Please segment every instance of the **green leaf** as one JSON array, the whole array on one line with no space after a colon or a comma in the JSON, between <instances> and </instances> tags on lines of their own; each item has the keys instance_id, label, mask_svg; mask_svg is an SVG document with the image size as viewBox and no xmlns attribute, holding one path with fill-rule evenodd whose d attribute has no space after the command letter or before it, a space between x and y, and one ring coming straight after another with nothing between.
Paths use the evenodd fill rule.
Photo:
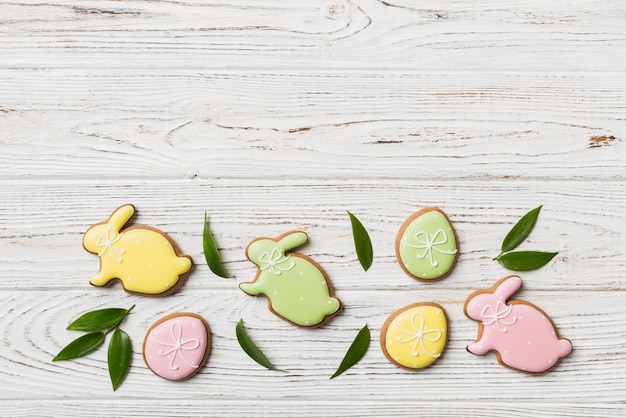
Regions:
<instances>
[{"instance_id":1,"label":"green leaf","mask_svg":"<svg viewBox=\"0 0 626 418\"><path fill-rule=\"evenodd\" d=\"M206 261L208 266L213 273L224 278L230 278L234 277L227 272L221 260L217 246L209 228L207 217L207 213L205 212L203 236L203 248Z\"/></svg>"},{"instance_id":2,"label":"green leaf","mask_svg":"<svg viewBox=\"0 0 626 418\"><path fill-rule=\"evenodd\" d=\"M55 361L68 360L84 356L98 349L105 341L105 333L101 332L95 332L86 334L74 340L61 350L52 360Z\"/></svg>"},{"instance_id":3,"label":"green leaf","mask_svg":"<svg viewBox=\"0 0 626 418\"><path fill-rule=\"evenodd\" d=\"M236 326L236 333L237 339L241 347L248 356L262 366L270 370L279 371L284 371L275 367L260 349L252 340L248 335L243 325L243 321L241 319Z\"/></svg>"},{"instance_id":4,"label":"green leaf","mask_svg":"<svg viewBox=\"0 0 626 418\"><path fill-rule=\"evenodd\" d=\"M361 360L368 350L370 343L370 332L366 324L358 333L345 355L341 363L335 373L329 378L332 379L340 375Z\"/></svg>"},{"instance_id":5,"label":"green leaf","mask_svg":"<svg viewBox=\"0 0 626 418\"><path fill-rule=\"evenodd\" d=\"M500 256L496 260L504 267L510 270L519 271L527 271L536 269L542 267L558 254L558 252L548 252L526 251L521 251L517 252L510 252Z\"/></svg>"},{"instance_id":6,"label":"green leaf","mask_svg":"<svg viewBox=\"0 0 626 418\"><path fill-rule=\"evenodd\" d=\"M353 214L348 211L348 214L350 218L355 247L358 258L362 268L366 271L371 267L373 259L373 250L371 241L368 233L362 224Z\"/></svg>"},{"instance_id":7,"label":"green leaf","mask_svg":"<svg viewBox=\"0 0 626 418\"><path fill-rule=\"evenodd\" d=\"M503 240L501 249L502 253L510 251L514 249L522 243L528 236L534 227L540 212L542 205L528 212L516 223Z\"/></svg>"},{"instance_id":8,"label":"green leaf","mask_svg":"<svg viewBox=\"0 0 626 418\"><path fill-rule=\"evenodd\" d=\"M97 310L86 313L71 323L67 328L69 330L74 330L90 332L98 331L108 329L116 326L120 324L130 310L118 308L109 308L107 309Z\"/></svg>"},{"instance_id":9,"label":"green leaf","mask_svg":"<svg viewBox=\"0 0 626 418\"><path fill-rule=\"evenodd\" d=\"M120 386L126 375L130 366L132 351L130 338L127 333L116 327L109 344L108 351L108 367L110 378L114 392Z\"/></svg>"}]
</instances>

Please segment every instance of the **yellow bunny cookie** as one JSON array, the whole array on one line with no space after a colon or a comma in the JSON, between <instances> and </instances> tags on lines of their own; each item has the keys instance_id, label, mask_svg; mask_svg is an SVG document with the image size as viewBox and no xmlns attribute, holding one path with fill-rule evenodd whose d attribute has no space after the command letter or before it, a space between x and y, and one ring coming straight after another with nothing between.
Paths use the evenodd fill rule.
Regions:
<instances>
[{"instance_id":1,"label":"yellow bunny cookie","mask_svg":"<svg viewBox=\"0 0 626 418\"><path fill-rule=\"evenodd\" d=\"M133 205L128 204L120 207L113 212L108 220L91 226L84 234L83 245L88 252L96 254L100 257L100 270L98 274L91 278L90 283L96 286L104 286L114 279L121 281L123 288L130 293L149 296L164 296L174 291L182 282L182 276L191 268L192 260L190 256L178 253L176 244L164 233L154 228L146 226L134 226L121 230L134 213L135 209Z\"/></svg>"}]
</instances>

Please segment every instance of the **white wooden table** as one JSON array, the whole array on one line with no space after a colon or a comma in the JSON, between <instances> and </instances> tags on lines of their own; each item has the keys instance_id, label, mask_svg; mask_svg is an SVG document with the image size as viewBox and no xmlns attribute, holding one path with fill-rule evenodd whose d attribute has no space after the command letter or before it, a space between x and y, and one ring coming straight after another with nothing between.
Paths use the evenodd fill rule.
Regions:
<instances>
[{"instance_id":1,"label":"white wooden table","mask_svg":"<svg viewBox=\"0 0 626 418\"><path fill-rule=\"evenodd\" d=\"M622 0L522 1L448 1L376 0L287 2L280 0L171 1L1 0L0 5L0 408L1 416L399 416L624 416L626 412L626 245L626 169L626 5ZM465 352L478 328L461 311L466 296L510 273L493 261L504 235L522 214L540 204L545 204L536 229L520 249L557 250L561 253L547 267L521 275L525 287L515 296L533 302L549 313L575 350L547 375L529 376L500 367L492 354L482 358ZM159 300L128 295L118 286L98 289L87 284L99 261L80 246L84 230L123 203L134 203L139 211L132 223L152 225L169 233L196 263L183 288ZM256 236L275 236L297 227L308 231L311 242L301 250L326 268L345 309L322 329L296 329L268 312L264 297L249 297L237 285L254 277L255 266L244 258L244 247ZM204 316L212 328L213 349L205 368L189 381L174 383L158 378L145 367L139 346L148 327L162 315L188 310ZM394 240L399 226L411 213L431 204L445 209L458 231L461 253L454 274L435 284L421 284L405 275L395 261ZM420 373L402 370L387 362L379 347L378 334L386 317L395 310L419 300L443 304L450 319L450 336L444 358ZM51 358L77 334L64 328L86 310L137 305L123 325L135 344L130 373L116 393L110 389L105 348L76 362L52 363ZM223 258L236 280L219 279L207 269L202 252L202 220L206 210ZM371 270L363 272L355 256L346 209L356 214L370 231L376 256ZM360 327L368 323L373 339L365 359L339 378L328 381ZM242 318L255 341L285 374L264 370L249 359L235 340L235 323Z\"/></svg>"}]
</instances>

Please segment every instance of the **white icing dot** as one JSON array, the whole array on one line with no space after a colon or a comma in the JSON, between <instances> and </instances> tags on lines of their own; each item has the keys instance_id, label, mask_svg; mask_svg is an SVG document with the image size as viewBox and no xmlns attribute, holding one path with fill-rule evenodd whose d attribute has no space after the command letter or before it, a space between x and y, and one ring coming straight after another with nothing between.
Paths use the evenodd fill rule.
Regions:
<instances>
[{"instance_id":1,"label":"white icing dot","mask_svg":"<svg viewBox=\"0 0 626 418\"><path fill-rule=\"evenodd\" d=\"M162 371L159 369L157 369L157 373L160 373Z\"/></svg>"},{"instance_id":2,"label":"white icing dot","mask_svg":"<svg viewBox=\"0 0 626 418\"><path fill-rule=\"evenodd\" d=\"M555 331L553 331L552 334L554 337L556 335Z\"/></svg>"},{"instance_id":3,"label":"white icing dot","mask_svg":"<svg viewBox=\"0 0 626 418\"><path fill-rule=\"evenodd\" d=\"M324 280L320 283L323 285L327 284L326 283L326 281Z\"/></svg>"},{"instance_id":4,"label":"white icing dot","mask_svg":"<svg viewBox=\"0 0 626 418\"><path fill-rule=\"evenodd\" d=\"M141 240L137 239L136 238L135 243L139 243L140 241Z\"/></svg>"},{"instance_id":5,"label":"white icing dot","mask_svg":"<svg viewBox=\"0 0 626 418\"><path fill-rule=\"evenodd\" d=\"M388 341L387 339L387 345L392 345L393 341L389 339Z\"/></svg>"},{"instance_id":6,"label":"white icing dot","mask_svg":"<svg viewBox=\"0 0 626 418\"><path fill-rule=\"evenodd\" d=\"M531 345L531 341L527 341L529 342L526 344Z\"/></svg>"},{"instance_id":7,"label":"white icing dot","mask_svg":"<svg viewBox=\"0 0 626 418\"><path fill-rule=\"evenodd\" d=\"M302 301L304 300L304 297L300 296L302 297L299 297L299 300Z\"/></svg>"},{"instance_id":8,"label":"white icing dot","mask_svg":"<svg viewBox=\"0 0 626 418\"><path fill-rule=\"evenodd\" d=\"M153 356L151 355L149 355L149 359L153 359Z\"/></svg>"},{"instance_id":9,"label":"white icing dot","mask_svg":"<svg viewBox=\"0 0 626 418\"><path fill-rule=\"evenodd\" d=\"M255 250L260 250L260 247L259 246L255 246Z\"/></svg>"},{"instance_id":10,"label":"white icing dot","mask_svg":"<svg viewBox=\"0 0 626 418\"><path fill-rule=\"evenodd\" d=\"M149 263L151 264L148 264L148 268L153 268L153 264Z\"/></svg>"},{"instance_id":11,"label":"white icing dot","mask_svg":"<svg viewBox=\"0 0 626 418\"><path fill-rule=\"evenodd\" d=\"M169 287L169 283L166 282L165 285L165 287Z\"/></svg>"},{"instance_id":12,"label":"white icing dot","mask_svg":"<svg viewBox=\"0 0 626 418\"><path fill-rule=\"evenodd\" d=\"M541 319L546 319L545 316L541 315Z\"/></svg>"},{"instance_id":13,"label":"white icing dot","mask_svg":"<svg viewBox=\"0 0 626 418\"><path fill-rule=\"evenodd\" d=\"M394 360L398 362L399 362L399 357L394 357Z\"/></svg>"},{"instance_id":14,"label":"white icing dot","mask_svg":"<svg viewBox=\"0 0 626 418\"><path fill-rule=\"evenodd\" d=\"M552 364L553 360L552 359L548 359L548 363L551 364Z\"/></svg>"},{"instance_id":15,"label":"white icing dot","mask_svg":"<svg viewBox=\"0 0 626 418\"><path fill-rule=\"evenodd\" d=\"M441 313L440 309L439 311L438 309L436 312L436 315L440 315Z\"/></svg>"},{"instance_id":16,"label":"white icing dot","mask_svg":"<svg viewBox=\"0 0 626 418\"><path fill-rule=\"evenodd\" d=\"M131 281L131 276L128 276L127 279L129 281Z\"/></svg>"},{"instance_id":17,"label":"white icing dot","mask_svg":"<svg viewBox=\"0 0 626 418\"><path fill-rule=\"evenodd\" d=\"M397 339L396 340L399 342L403 341L401 340L403 339L399 336L395 338Z\"/></svg>"},{"instance_id":18,"label":"white icing dot","mask_svg":"<svg viewBox=\"0 0 626 418\"><path fill-rule=\"evenodd\" d=\"M176 374L174 374L174 378L177 378L179 376Z\"/></svg>"},{"instance_id":19,"label":"white icing dot","mask_svg":"<svg viewBox=\"0 0 626 418\"><path fill-rule=\"evenodd\" d=\"M303 276L301 275L303 275L305 274L301 271L300 270L299 275Z\"/></svg>"},{"instance_id":20,"label":"white icing dot","mask_svg":"<svg viewBox=\"0 0 626 418\"><path fill-rule=\"evenodd\" d=\"M422 307L421 310L423 312L425 312L426 308Z\"/></svg>"},{"instance_id":21,"label":"white icing dot","mask_svg":"<svg viewBox=\"0 0 626 418\"><path fill-rule=\"evenodd\" d=\"M192 325L194 327L196 327L197 323L195 322L193 322Z\"/></svg>"},{"instance_id":22,"label":"white icing dot","mask_svg":"<svg viewBox=\"0 0 626 418\"><path fill-rule=\"evenodd\" d=\"M201 338L200 343L204 344L204 340L202 339Z\"/></svg>"},{"instance_id":23,"label":"white icing dot","mask_svg":"<svg viewBox=\"0 0 626 418\"><path fill-rule=\"evenodd\" d=\"M438 218L438 214L435 213L433 216L434 218Z\"/></svg>"},{"instance_id":24,"label":"white icing dot","mask_svg":"<svg viewBox=\"0 0 626 418\"><path fill-rule=\"evenodd\" d=\"M271 292L275 295L276 295L279 293L276 291Z\"/></svg>"},{"instance_id":25,"label":"white icing dot","mask_svg":"<svg viewBox=\"0 0 626 418\"><path fill-rule=\"evenodd\" d=\"M328 300L327 302L328 304L332 304L334 302L332 300Z\"/></svg>"},{"instance_id":26,"label":"white icing dot","mask_svg":"<svg viewBox=\"0 0 626 418\"><path fill-rule=\"evenodd\" d=\"M307 326L310 322L309 321L305 321L305 323Z\"/></svg>"}]
</instances>

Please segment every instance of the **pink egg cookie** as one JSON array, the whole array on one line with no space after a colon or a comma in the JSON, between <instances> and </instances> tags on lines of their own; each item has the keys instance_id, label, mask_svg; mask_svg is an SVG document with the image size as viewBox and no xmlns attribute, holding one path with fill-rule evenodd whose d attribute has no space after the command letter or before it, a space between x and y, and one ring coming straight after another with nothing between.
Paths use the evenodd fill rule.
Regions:
<instances>
[{"instance_id":1,"label":"pink egg cookie","mask_svg":"<svg viewBox=\"0 0 626 418\"><path fill-rule=\"evenodd\" d=\"M203 318L195 314L186 312L168 315L154 323L147 332L143 345L143 354L144 360L150 369L157 375L165 379L175 381L187 379L197 373L207 359L210 349L210 328Z\"/></svg>"},{"instance_id":2,"label":"pink egg cookie","mask_svg":"<svg viewBox=\"0 0 626 418\"><path fill-rule=\"evenodd\" d=\"M546 313L531 303L520 300L507 300L523 285L519 276L509 276L499 280L492 288L473 292L465 302L464 311L468 317L479 322L477 340L466 348L471 354L482 355L494 350L500 364L515 370L531 374L541 374L555 367L559 360L571 352L572 346L570 341L560 336L555 325Z\"/></svg>"}]
</instances>

